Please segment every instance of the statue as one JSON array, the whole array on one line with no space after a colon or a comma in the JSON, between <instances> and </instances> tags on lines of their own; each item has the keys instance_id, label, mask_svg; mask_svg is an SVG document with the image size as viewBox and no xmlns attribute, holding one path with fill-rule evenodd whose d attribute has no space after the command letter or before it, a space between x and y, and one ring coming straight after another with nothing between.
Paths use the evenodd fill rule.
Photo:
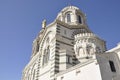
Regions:
<instances>
[{"instance_id":1,"label":"statue","mask_svg":"<svg viewBox=\"0 0 120 80\"><path fill-rule=\"evenodd\" d=\"M45 18L42 22L42 29L45 29L46 25L46 22Z\"/></svg>"}]
</instances>

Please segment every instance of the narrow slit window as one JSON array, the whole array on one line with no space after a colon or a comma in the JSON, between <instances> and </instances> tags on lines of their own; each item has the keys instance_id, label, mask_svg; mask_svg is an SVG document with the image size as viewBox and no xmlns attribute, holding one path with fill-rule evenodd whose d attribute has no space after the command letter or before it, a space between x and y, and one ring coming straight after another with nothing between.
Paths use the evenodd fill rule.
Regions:
<instances>
[{"instance_id":1,"label":"narrow slit window","mask_svg":"<svg viewBox=\"0 0 120 80\"><path fill-rule=\"evenodd\" d=\"M78 21L81 25L82 21L81 16L79 14L78 19Z\"/></svg>"},{"instance_id":2,"label":"narrow slit window","mask_svg":"<svg viewBox=\"0 0 120 80\"><path fill-rule=\"evenodd\" d=\"M114 61L109 61L110 67L112 72L116 72L115 66L113 62Z\"/></svg>"}]
</instances>

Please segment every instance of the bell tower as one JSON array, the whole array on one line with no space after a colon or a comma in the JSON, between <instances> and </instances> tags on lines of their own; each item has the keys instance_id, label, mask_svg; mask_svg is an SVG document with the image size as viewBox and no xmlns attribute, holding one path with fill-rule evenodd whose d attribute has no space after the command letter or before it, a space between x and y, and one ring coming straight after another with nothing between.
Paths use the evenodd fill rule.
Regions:
<instances>
[{"instance_id":1,"label":"bell tower","mask_svg":"<svg viewBox=\"0 0 120 80\"><path fill-rule=\"evenodd\" d=\"M100 54L104 53L105 50L106 52L105 41L101 39L92 32L89 28L86 22L86 17L84 13L78 8L74 6L67 6L59 12L55 20L51 23L47 25L45 19L42 23L42 28L40 32L37 36L35 40L33 42L32 54L30 62L27 64L23 72L23 79L21 80L56 80L56 74L68 70L68 69L73 67L77 64L79 63L91 61L89 60L92 59L94 60L96 54Z\"/></svg>"},{"instance_id":2,"label":"bell tower","mask_svg":"<svg viewBox=\"0 0 120 80\"><path fill-rule=\"evenodd\" d=\"M106 52L105 41L101 39L90 30L87 24L86 19L86 15L78 8L74 6L67 6L69 7L65 7L58 15L56 19L60 21L64 24L68 25L68 27L72 27L71 31L72 30L73 30L72 34L74 41L74 47L75 55L79 62L82 62L91 58L95 58L95 54L99 53L100 54L104 52L105 50ZM70 30L69 31L70 33Z\"/></svg>"}]
</instances>

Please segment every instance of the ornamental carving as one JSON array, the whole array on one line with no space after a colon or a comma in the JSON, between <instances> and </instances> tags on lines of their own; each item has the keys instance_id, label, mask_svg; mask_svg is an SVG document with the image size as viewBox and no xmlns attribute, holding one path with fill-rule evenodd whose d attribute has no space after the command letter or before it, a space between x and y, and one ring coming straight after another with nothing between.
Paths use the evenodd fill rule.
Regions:
<instances>
[{"instance_id":1,"label":"ornamental carving","mask_svg":"<svg viewBox=\"0 0 120 80\"><path fill-rule=\"evenodd\" d=\"M86 47L86 51L88 55L93 55L94 53L94 49L91 45L87 45Z\"/></svg>"}]
</instances>

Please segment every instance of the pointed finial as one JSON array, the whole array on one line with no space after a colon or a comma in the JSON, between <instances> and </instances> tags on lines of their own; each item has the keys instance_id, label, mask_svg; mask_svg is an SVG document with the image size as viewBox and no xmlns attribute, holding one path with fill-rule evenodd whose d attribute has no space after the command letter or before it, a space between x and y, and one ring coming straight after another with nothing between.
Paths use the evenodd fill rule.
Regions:
<instances>
[{"instance_id":1,"label":"pointed finial","mask_svg":"<svg viewBox=\"0 0 120 80\"><path fill-rule=\"evenodd\" d=\"M72 8L72 5L70 3L68 4L69 8Z\"/></svg>"},{"instance_id":2,"label":"pointed finial","mask_svg":"<svg viewBox=\"0 0 120 80\"><path fill-rule=\"evenodd\" d=\"M68 6L71 6L71 3L69 1Z\"/></svg>"},{"instance_id":3,"label":"pointed finial","mask_svg":"<svg viewBox=\"0 0 120 80\"><path fill-rule=\"evenodd\" d=\"M46 20L45 18L42 22L42 29L45 29L46 25Z\"/></svg>"},{"instance_id":4,"label":"pointed finial","mask_svg":"<svg viewBox=\"0 0 120 80\"><path fill-rule=\"evenodd\" d=\"M72 0L69 0L68 5L70 8L72 6L70 1Z\"/></svg>"}]
</instances>

